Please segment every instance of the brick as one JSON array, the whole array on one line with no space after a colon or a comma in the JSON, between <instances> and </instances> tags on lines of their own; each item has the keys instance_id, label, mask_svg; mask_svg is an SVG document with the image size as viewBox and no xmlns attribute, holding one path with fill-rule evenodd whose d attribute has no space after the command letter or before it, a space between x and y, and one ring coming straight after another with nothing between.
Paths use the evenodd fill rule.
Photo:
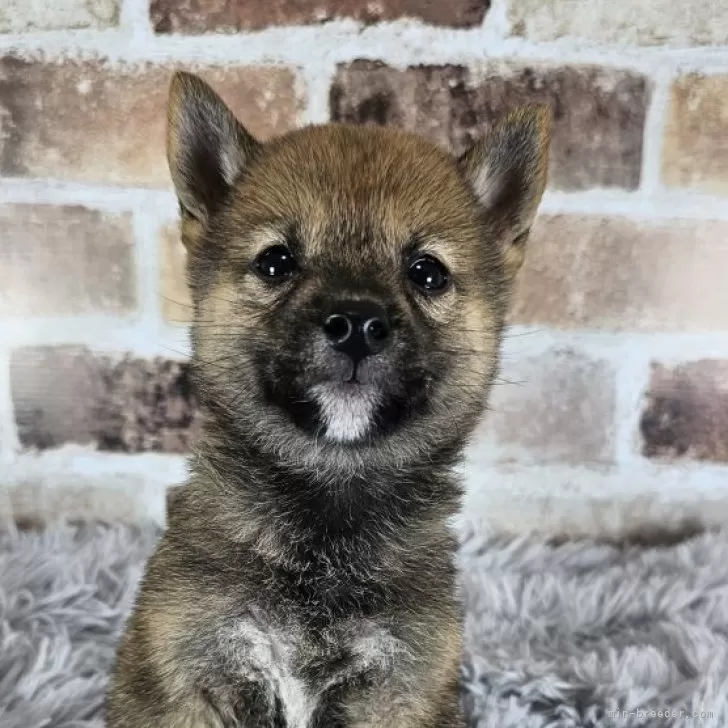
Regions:
<instances>
[{"instance_id":1,"label":"brick","mask_svg":"<svg viewBox=\"0 0 728 728\"><path fill-rule=\"evenodd\" d=\"M186 252L179 236L179 229L177 224L170 224L163 229L160 236L162 269L162 279L161 283L163 315L169 323L177 325L191 323L193 308L186 276Z\"/></svg>"},{"instance_id":2,"label":"brick","mask_svg":"<svg viewBox=\"0 0 728 728\"><path fill-rule=\"evenodd\" d=\"M155 186L169 186L165 152L166 105L171 68L111 68L95 62L48 64L5 58L0 61L0 111L7 140L0 151L0 174L19 177L49 177L87 182ZM265 137L287 131L295 125L298 105L294 88L295 76L290 69L279 67L242 67L229 69L216 68L194 69L216 88L254 134Z\"/></svg>"},{"instance_id":3,"label":"brick","mask_svg":"<svg viewBox=\"0 0 728 728\"><path fill-rule=\"evenodd\" d=\"M728 263L728 222L715 221L673 220L658 222L587 216L544 215L538 218L529 241L525 265L518 278L512 309L512 322L522 324L550 325L559 328L588 328L637 331L728 330L728 293L724 273Z\"/></svg>"},{"instance_id":4,"label":"brick","mask_svg":"<svg viewBox=\"0 0 728 728\"><path fill-rule=\"evenodd\" d=\"M630 3L628 13L622 3L599 0L509 0L508 15L513 33L537 42L552 41L568 36L584 38L598 42L619 45L646 45L690 46L721 45L728 43L728 13L717 12L716 0L693 0L689 3L676 3L671 0L636 0Z\"/></svg>"},{"instance_id":5,"label":"brick","mask_svg":"<svg viewBox=\"0 0 728 728\"><path fill-rule=\"evenodd\" d=\"M119 17L120 0L56 0L46 3L23 0L0 0L0 32L19 33L23 32L68 29L101 29L117 25Z\"/></svg>"},{"instance_id":6,"label":"brick","mask_svg":"<svg viewBox=\"0 0 728 728\"><path fill-rule=\"evenodd\" d=\"M152 451L176 453L187 452L198 436L201 420L197 400L192 389L188 364L159 358L150 360L94 354L84 347L27 347L12 352L10 368L11 389L21 444L25 447L42 449L73 443L92 446L100 450L131 453Z\"/></svg>"},{"instance_id":7,"label":"brick","mask_svg":"<svg viewBox=\"0 0 728 728\"><path fill-rule=\"evenodd\" d=\"M204 0L151 0L151 21L157 33L178 33L197 34L211 32L234 32L257 30L267 27L325 23L334 20L352 19L367 24L400 19L416 19L432 25L456 27L469 27L481 24L490 5L490 0L388 0L384 2L372 2L368 0L265 0L267 2Z\"/></svg>"},{"instance_id":8,"label":"brick","mask_svg":"<svg viewBox=\"0 0 728 728\"><path fill-rule=\"evenodd\" d=\"M0 227L2 231L2 244L0 248L0 316L57 316L79 314L123 314L134 310L136 299L132 223L130 215L106 213L77 206L60 206L25 204L0 204Z\"/></svg>"},{"instance_id":9,"label":"brick","mask_svg":"<svg viewBox=\"0 0 728 728\"><path fill-rule=\"evenodd\" d=\"M71 524L126 524L137 529L141 523L164 526L164 493L162 487L154 487L141 476L120 470L110 476L106 474L70 472L50 475L44 468L43 458L38 458L32 467L25 466L23 475L17 483L9 487L5 485L0 490L0 525L10 517L19 528L43 530L48 526L62 521ZM152 543L147 541L147 548L151 549Z\"/></svg>"},{"instance_id":10,"label":"brick","mask_svg":"<svg viewBox=\"0 0 728 728\"><path fill-rule=\"evenodd\" d=\"M639 185L646 109L650 96L650 88L644 77L631 72L587 67L543 67L491 64L479 75L461 66L423 66L397 70L377 62L359 60L339 68L330 91L330 107L332 120L359 123L393 124L422 134L459 154L475 139L485 134L494 121L513 108L531 102L547 103L554 109L554 134L551 153L550 185L557 189L578 190L596 187L618 187L633 189Z\"/></svg>"},{"instance_id":11,"label":"brick","mask_svg":"<svg viewBox=\"0 0 728 728\"><path fill-rule=\"evenodd\" d=\"M724 463L728 462L728 360L701 360L673 366L653 362L648 392L640 422L643 455L652 458L707 460Z\"/></svg>"},{"instance_id":12,"label":"brick","mask_svg":"<svg viewBox=\"0 0 728 728\"><path fill-rule=\"evenodd\" d=\"M662 174L665 184L674 187L687 187L707 192L728 195L728 109L728 75L706 77L695 74L690 74L679 79L672 88L663 147Z\"/></svg>"},{"instance_id":13,"label":"brick","mask_svg":"<svg viewBox=\"0 0 728 728\"><path fill-rule=\"evenodd\" d=\"M572 462L610 462L614 458L612 432L615 414L615 374L610 364L590 358L569 349L555 349L536 356L506 355L501 375L493 388L486 417L476 436L476 441L493 450L496 461L520 460Z\"/></svg>"}]
</instances>

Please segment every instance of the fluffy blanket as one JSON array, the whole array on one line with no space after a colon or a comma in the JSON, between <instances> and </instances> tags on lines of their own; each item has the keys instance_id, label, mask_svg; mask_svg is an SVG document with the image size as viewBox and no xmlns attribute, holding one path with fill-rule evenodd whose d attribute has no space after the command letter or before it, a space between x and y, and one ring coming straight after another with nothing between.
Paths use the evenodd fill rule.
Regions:
<instances>
[{"instance_id":1,"label":"fluffy blanket","mask_svg":"<svg viewBox=\"0 0 728 728\"><path fill-rule=\"evenodd\" d=\"M466 614L466 652L463 664L463 697L473 728L606 728L614 726L696 726L717 728L728 725L728 537L712 532L664 548L622 547L581 540L555 545L534 539L505 540L474 534L464 536L460 559ZM130 608L143 565L158 536L157 532L121 527L57 525L42 532L0 532L0 727L5 728L100 728L103 724L103 698L116 642Z\"/></svg>"}]
</instances>

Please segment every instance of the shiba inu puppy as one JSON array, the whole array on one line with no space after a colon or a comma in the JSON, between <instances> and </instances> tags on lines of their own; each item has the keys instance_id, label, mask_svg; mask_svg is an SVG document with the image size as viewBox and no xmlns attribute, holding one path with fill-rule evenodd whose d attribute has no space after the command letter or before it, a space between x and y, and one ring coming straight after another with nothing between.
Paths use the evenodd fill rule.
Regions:
<instances>
[{"instance_id":1,"label":"shiba inu puppy","mask_svg":"<svg viewBox=\"0 0 728 728\"><path fill-rule=\"evenodd\" d=\"M453 561L455 542L447 523L458 507L461 488L453 469L483 409L496 371L509 291L546 183L550 118L547 109L529 106L508 116L459 159L420 138L396 129L332 124L301 129L264 143L255 140L202 80L182 72L173 78L169 108L168 160L179 203L194 308L193 365L206 420L189 478L146 574L118 656L108 703L108 728L463 728L458 690L462 629Z\"/></svg>"}]
</instances>

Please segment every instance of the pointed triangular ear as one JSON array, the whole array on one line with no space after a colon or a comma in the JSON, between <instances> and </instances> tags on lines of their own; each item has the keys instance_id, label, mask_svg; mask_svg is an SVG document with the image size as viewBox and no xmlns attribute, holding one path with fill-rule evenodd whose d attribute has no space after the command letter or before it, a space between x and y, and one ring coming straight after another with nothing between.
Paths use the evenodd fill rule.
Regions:
<instances>
[{"instance_id":1,"label":"pointed triangular ear","mask_svg":"<svg viewBox=\"0 0 728 728\"><path fill-rule=\"evenodd\" d=\"M547 106L534 105L522 108L510 114L489 133L486 138L474 144L459 160L460 167L482 207L487 221L505 247L505 260L509 275L515 274L523 260L525 243L546 186L551 128L551 113Z\"/></svg>"},{"instance_id":2,"label":"pointed triangular ear","mask_svg":"<svg viewBox=\"0 0 728 728\"><path fill-rule=\"evenodd\" d=\"M168 106L167 157L172 179L178 199L184 211L201 222L205 221L224 197L251 159L260 145L242 126L218 95L201 79L189 73L177 72L172 79Z\"/></svg>"}]
</instances>

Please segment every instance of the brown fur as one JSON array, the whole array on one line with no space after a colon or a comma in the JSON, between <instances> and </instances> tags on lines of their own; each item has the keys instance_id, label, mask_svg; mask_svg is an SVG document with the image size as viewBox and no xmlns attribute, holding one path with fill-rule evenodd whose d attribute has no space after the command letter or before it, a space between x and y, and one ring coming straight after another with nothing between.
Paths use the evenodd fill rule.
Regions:
<instances>
[{"instance_id":1,"label":"brown fur","mask_svg":"<svg viewBox=\"0 0 728 728\"><path fill-rule=\"evenodd\" d=\"M462 634L453 563L455 543L446 523L459 507L460 486L452 470L484 406L496 369L508 295L545 184L550 117L542 108L517 111L459 161L418 137L392 129L330 125L306 128L262 144L252 138L205 83L178 73L171 90L168 157L180 205L195 313L193 332L195 373L208 418L188 484L176 498L168 529L147 569L137 604L121 645L109 699L108 728L463 728L458 681ZM383 413L370 421L368 434L348 443L328 437L307 390L341 364L321 339L320 318L331 302L341 298L375 300L392 313L394 340L387 351L366 361ZM406 276L405 260L414 250L437 257L448 269L454 284L441 295L429 297L414 291ZM285 243L294 253L301 270L277 286L253 273L250 265L263 250Z\"/></svg>"}]
</instances>

